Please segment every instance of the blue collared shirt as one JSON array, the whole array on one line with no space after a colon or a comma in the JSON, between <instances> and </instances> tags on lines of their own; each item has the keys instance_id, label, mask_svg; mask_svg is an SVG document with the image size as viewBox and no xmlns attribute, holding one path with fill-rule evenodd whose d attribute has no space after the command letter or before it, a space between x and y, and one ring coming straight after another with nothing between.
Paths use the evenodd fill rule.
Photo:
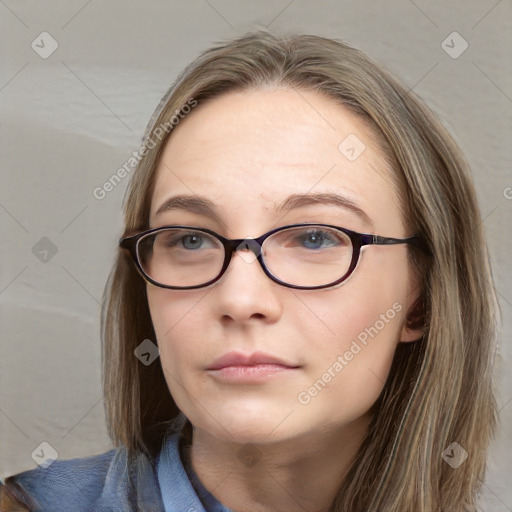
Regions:
<instances>
[{"instance_id":1,"label":"blue collared shirt","mask_svg":"<svg viewBox=\"0 0 512 512\"><path fill-rule=\"evenodd\" d=\"M161 451L155 461L140 453L131 464L128 463L127 450L123 447L111 450L100 455L80 459L56 460L47 468L40 467L8 477L0 485L5 485L9 492L33 511L44 512L232 512L205 489L187 460L183 461L180 455L179 434L175 433L165 439Z\"/></svg>"},{"instance_id":2,"label":"blue collared shirt","mask_svg":"<svg viewBox=\"0 0 512 512\"><path fill-rule=\"evenodd\" d=\"M192 468L190 460L180 450L179 445L174 436L167 439L160 454L157 467L158 479L166 512L197 512L205 510L207 512L233 512L223 505L205 488Z\"/></svg>"}]
</instances>

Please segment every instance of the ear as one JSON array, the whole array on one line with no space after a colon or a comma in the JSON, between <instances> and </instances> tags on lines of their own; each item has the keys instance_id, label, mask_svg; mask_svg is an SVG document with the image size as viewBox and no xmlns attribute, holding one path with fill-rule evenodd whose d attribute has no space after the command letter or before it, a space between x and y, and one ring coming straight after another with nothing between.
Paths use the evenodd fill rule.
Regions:
<instances>
[{"instance_id":1,"label":"ear","mask_svg":"<svg viewBox=\"0 0 512 512\"><path fill-rule=\"evenodd\" d=\"M412 342L420 340L425 331L426 323L426 302L424 299L424 291L420 291L407 311L406 320L401 332L400 338L400 342Z\"/></svg>"}]
</instances>

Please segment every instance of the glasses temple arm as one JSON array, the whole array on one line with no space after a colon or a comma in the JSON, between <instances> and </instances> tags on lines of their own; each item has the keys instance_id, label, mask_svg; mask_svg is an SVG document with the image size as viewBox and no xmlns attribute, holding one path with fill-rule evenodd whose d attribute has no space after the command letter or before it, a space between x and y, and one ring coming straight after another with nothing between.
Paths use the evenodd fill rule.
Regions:
<instances>
[{"instance_id":1,"label":"glasses temple arm","mask_svg":"<svg viewBox=\"0 0 512 512\"><path fill-rule=\"evenodd\" d=\"M431 253L424 239L418 236L414 236L404 239L385 237L377 235L370 235L371 241L366 242L371 244L386 245L401 244L405 243L413 245L419 248L426 253Z\"/></svg>"}]
</instances>

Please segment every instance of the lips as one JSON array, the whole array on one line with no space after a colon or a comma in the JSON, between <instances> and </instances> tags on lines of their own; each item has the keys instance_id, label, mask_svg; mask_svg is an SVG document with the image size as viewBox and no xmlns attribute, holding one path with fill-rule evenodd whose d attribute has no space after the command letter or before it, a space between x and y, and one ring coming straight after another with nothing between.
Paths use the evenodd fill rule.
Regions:
<instances>
[{"instance_id":1,"label":"lips","mask_svg":"<svg viewBox=\"0 0 512 512\"><path fill-rule=\"evenodd\" d=\"M240 352L230 352L220 357L213 362L212 365L207 368L209 370L219 370L227 367L254 366L268 364L278 365L289 368L297 368L298 366L289 363L277 357L261 352L257 352L248 355Z\"/></svg>"}]
</instances>

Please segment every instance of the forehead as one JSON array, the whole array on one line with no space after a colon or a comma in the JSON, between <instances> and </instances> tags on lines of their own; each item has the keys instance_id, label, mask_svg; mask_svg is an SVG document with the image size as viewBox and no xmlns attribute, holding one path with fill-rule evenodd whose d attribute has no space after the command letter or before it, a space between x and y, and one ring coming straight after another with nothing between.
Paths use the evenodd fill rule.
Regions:
<instances>
[{"instance_id":1,"label":"forehead","mask_svg":"<svg viewBox=\"0 0 512 512\"><path fill-rule=\"evenodd\" d=\"M358 117L339 104L315 92L284 88L250 91L230 92L198 105L175 129L167 142L158 165L151 206L151 225L157 225L156 212L170 196L186 194L206 197L218 205L219 212L236 223L241 216L249 223L268 215L290 195L310 193L338 193L357 203L377 223L385 217L390 229L399 229L402 225L392 176L371 132Z\"/></svg>"}]
</instances>

